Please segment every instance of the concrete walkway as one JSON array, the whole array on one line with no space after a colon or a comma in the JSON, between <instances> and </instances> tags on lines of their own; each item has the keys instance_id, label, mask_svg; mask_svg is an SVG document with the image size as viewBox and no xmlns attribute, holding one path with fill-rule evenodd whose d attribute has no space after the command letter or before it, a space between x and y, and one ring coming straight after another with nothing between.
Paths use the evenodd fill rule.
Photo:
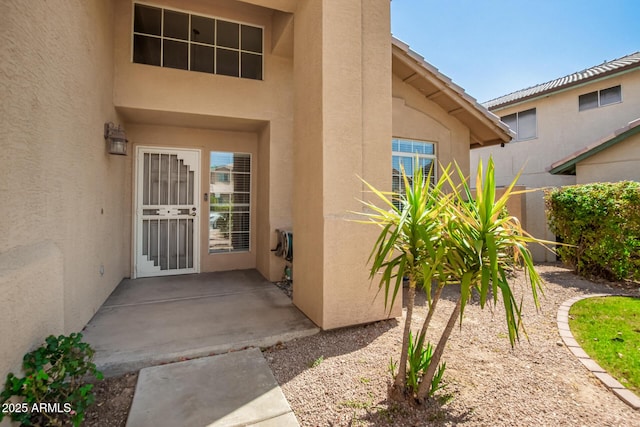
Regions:
<instances>
[{"instance_id":1,"label":"concrete walkway","mask_svg":"<svg viewBox=\"0 0 640 427\"><path fill-rule=\"evenodd\" d=\"M299 426L298 422L260 351L257 348L243 351L143 369L140 372L136 391L127 422L127 427L200 426L242 426L253 425L263 427L287 427Z\"/></svg>"},{"instance_id":2,"label":"concrete walkway","mask_svg":"<svg viewBox=\"0 0 640 427\"><path fill-rule=\"evenodd\" d=\"M252 347L262 347L317 333L319 329L295 307L282 291L266 280L255 270L239 271L125 280L118 286L83 331L85 339L96 351L94 361L99 369L108 377L163 363L199 357ZM246 389L252 389L248 383Z\"/></svg>"}]
</instances>

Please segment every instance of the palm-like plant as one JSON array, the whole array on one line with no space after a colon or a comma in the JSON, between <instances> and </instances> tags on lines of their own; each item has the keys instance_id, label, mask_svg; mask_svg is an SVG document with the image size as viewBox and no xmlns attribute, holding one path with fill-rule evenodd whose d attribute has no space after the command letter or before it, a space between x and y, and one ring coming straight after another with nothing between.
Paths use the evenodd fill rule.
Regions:
<instances>
[{"instance_id":1,"label":"palm-like plant","mask_svg":"<svg viewBox=\"0 0 640 427\"><path fill-rule=\"evenodd\" d=\"M370 212L362 214L382 229L370 257L372 278L382 271L379 286L384 292L387 307L390 298L392 307L405 275L409 277L408 301L401 355L395 387L405 392L407 369L406 365L410 330L416 286L421 283L428 296L429 310L417 341L422 343L444 286L455 285L460 288L460 295L436 346L429 365L421 380L417 396L418 400L423 400L431 393L431 385L446 344L458 318L462 316L474 288L480 296L480 306L484 308L491 292L495 306L500 292L504 305L511 346L520 339L519 331L524 331L521 319L521 302L516 301L507 279L507 272L517 265L523 265L530 283L535 305L539 307L538 295L542 282L534 267L528 243L548 243L533 238L523 230L517 218L504 214L507 201L514 193L513 188L517 179L505 190L501 197L496 198L493 160L489 159L485 176L481 163L478 168L475 197L457 163L455 167L460 183L455 183L449 167L443 168L437 183L431 186L421 173L415 174L412 186L402 170L405 189L400 205L389 202L388 193L381 192L367 184L386 208L380 208L369 202L363 202ZM437 285L435 292L431 298L433 280Z\"/></svg>"},{"instance_id":2,"label":"palm-like plant","mask_svg":"<svg viewBox=\"0 0 640 427\"><path fill-rule=\"evenodd\" d=\"M493 160L489 158L486 174L483 176L482 162L478 166L475 197L457 164L456 170L461 182L459 186L455 187L453 202L448 204L443 242L447 247L446 256L443 261L450 280L460 286L460 296L436 347L429 367L423 378L418 394L419 399L424 399L429 391L428 386L435 373L445 345L459 316L462 323L464 309L471 296L472 289L476 290L479 295L481 309L485 307L491 289L494 306L498 301L498 293L502 296L511 347L520 339L519 330L526 335L521 314L522 300L516 301L507 278L507 272L512 270L514 266L522 266L529 281L535 306L539 308L538 291L542 292L542 281L534 267L532 256L526 244L531 243L549 243L534 238L524 231L518 219L505 213L506 204L510 197L515 193L513 189L517 181L518 175L500 197L496 199L495 170ZM453 180L445 170L442 177L453 186Z\"/></svg>"},{"instance_id":3,"label":"palm-like plant","mask_svg":"<svg viewBox=\"0 0 640 427\"><path fill-rule=\"evenodd\" d=\"M368 259L372 264L369 277L374 278L378 272L382 272L379 289L384 289L385 306L391 308L394 304L398 293L402 288L403 278L407 277L409 282L406 321L405 321L401 354L398 371L395 380L396 387L403 390L406 386L406 369L410 328L417 283L430 282L433 272L430 266L439 265L437 259L445 254L440 248L439 239L442 233L443 224L438 218L441 213L442 204L440 203L442 188L446 181L441 179L432 189L429 185L430 175L425 177L417 163L415 170L420 171L414 175L412 184L402 168L405 194L401 195L379 191L365 181L370 190L383 202L383 207L379 207L372 203L362 202L370 211L362 214L368 217L367 223L372 222L383 228Z\"/></svg>"}]
</instances>

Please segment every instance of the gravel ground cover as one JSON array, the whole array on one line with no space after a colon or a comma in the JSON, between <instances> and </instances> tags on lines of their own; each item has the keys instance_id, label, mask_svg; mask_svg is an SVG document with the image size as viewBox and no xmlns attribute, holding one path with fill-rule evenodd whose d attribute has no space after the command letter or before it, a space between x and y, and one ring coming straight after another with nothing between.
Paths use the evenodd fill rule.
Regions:
<instances>
[{"instance_id":1,"label":"gravel ground cover","mask_svg":"<svg viewBox=\"0 0 640 427\"><path fill-rule=\"evenodd\" d=\"M540 265L536 267L546 283L539 313L535 309L523 274L518 272L512 281L515 293L524 297L523 312L529 340L524 337L514 349L510 348L501 302L494 310L481 310L476 303L466 306L462 329L456 326L442 358L448 363L445 375L446 388L438 393L435 401L420 407L412 407L387 400L387 388L391 380L388 369L390 357L398 358L402 335L401 324L396 320L326 332L273 347L264 351L264 355L299 421L304 426L373 426L384 425L407 426L443 425L490 426L640 426L640 415L617 398L586 370L562 343L557 331L556 315L559 304L572 297L592 293L613 293L640 296L638 288L587 281L556 265ZM445 292L432 322L432 332L443 328L454 305L455 292ZM426 301L423 294L417 298L414 313L414 329L418 329L426 314Z\"/></svg>"},{"instance_id":2,"label":"gravel ground cover","mask_svg":"<svg viewBox=\"0 0 640 427\"><path fill-rule=\"evenodd\" d=\"M85 419L82 425L85 427L123 427L125 426L133 398L138 376L137 372L122 375L118 377L108 378L97 383L93 390L96 399L95 402L87 411Z\"/></svg>"},{"instance_id":3,"label":"gravel ground cover","mask_svg":"<svg viewBox=\"0 0 640 427\"><path fill-rule=\"evenodd\" d=\"M557 330L556 317L558 306L571 297L592 293L612 293L640 296L637 286L589 282L556 265L537 265L537 269L545 281L545 297L541 298L542 311L536 313L522 274L515 275L513 288L524 295L524 318L530 341L524 340L512 350L509 344L503 309L499 306L492 312L472 304L466 307L463 329L455 328L443 357L447 364L445 376L446 388L437 394L437 401L415 408L386 400L389 381L388 366L390 356L397 360L401 338L401 324L396 320L326 332L266 349L263 353L302 426L416 426L439 425L488 426L640 426L640 415L612 394L563 346ZM95 387L96 403L88 411L84 426L125 426L137 379L137 372L99 382ZM440 310L431 323L441 329L453 307L456 295L449 292L439 304ZM426 314L426 299L420 295L414 315L416 330Z\"/></svg>"}]
</instances>

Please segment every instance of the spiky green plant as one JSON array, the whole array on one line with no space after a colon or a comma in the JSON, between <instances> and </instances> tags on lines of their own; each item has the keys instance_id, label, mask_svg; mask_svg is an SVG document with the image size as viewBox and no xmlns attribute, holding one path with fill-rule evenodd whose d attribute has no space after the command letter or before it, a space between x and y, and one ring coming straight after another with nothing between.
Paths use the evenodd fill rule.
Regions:
<instances>
[{"instance_id":1,"label":"spiky green plant","mask_svg":"<svg viewBox=\"0 0 640 427\"><path fill-rule=\"evenodd\" d=\"M381 226L381 231L369 258L371 263L370 276L372 280L378 272L382 272L379 289L384 291L385 305L391 310L399 292L402 288L403 278L408 277L409 283L406 320L404 327L401 355L395 380L396 387L402 390L406 388L409 335L417 283L431 280L435 270L440 264L437 260L445 254L439 242L442 233L443 223L438 219L442 205L442 187L447 181L441 179L430 189L430 173L426 176L421 172L414 174L412 186L405 172L401 167L405 193L401 195L380 191L364 181L369 189L382 202L384 207L379 207L372 203L363 202L369 211L360 214L368 217L367 221ZM421 171L417 161L415 170Z\"/></svg>"},{"instance_id":2,"label":"spiky green plant","mask_svg":"<svg viewBox=\"0 0 640 427\"><path fill-rule=\"evenodd\" d=\"M429 391L426 385L434 378L438 364L457 318L462 322L465 307L474 288L479 295L480 307L484 308L489 298L489 290L493 298L493 304L497 305L499 293L504 305L510 343L512 348L520 338L519 332L526 334L521 315L522 298L518 302L512 291L506 274L516 266L523 267L529 282L535 307L539 308L538 292L542 292L542 281L534 267L532 256L527 246L530 242L545 244L552 243L533 238L522 227L518 218L504 213L509 198L516 193L513 189L517 181L519 174L505 190L500 197L496 197L495 168L492 158L489 158L486 172L483 176L482 162L478 166L475 194L471 190L468 183L459 167L455 165L456 171L461 184L454 187L452 203L447 204L447 214L442 218L446 221L443 239L447 249L443 261L451 279L459 286L460 294L454 310L440 338L429 367L426 372L418 394L419 399L424 399ZM443 176L453 187L453 180L449 172L444 171Z\"/></svg>"},{"instance_id":3,"label":"spiky green plant","mask_svg":"<svg viewBox=\"0 0 640 427\"><path fill-rule=\"evenodd\" d=\"M510 196L518 193L513 190L518 177L508 186L500 197L496 197L494 162L490 157L485 175L481 162L478 168L475 196L461 170L455 163L455 175L450 172L451 167L443 168L436 184L432 186L420 172L414 176L412 186L403 169L404 194L390 196L400 198L401 203L391 203L389 193L382 192L367 184L383 207L367 202L363 202L368 209L366 222L377 224L382 229L370 256L372 279L381 271L379 289L385 293L385 306L392 306L402 285L402 277L409 276L407 310L400 361L395 381L395 386L406 392L408 342L415 295L416 284L421 282L429 299L429 311L418 337L423 340L444 285L459 286L460 295L436 346L428 367L421 380L417 396L419 400L424 400L428 394L446 344L458 318L462 316L473 289L479 294L481 307L485 308L491 290L494 306L500 293L504 304L511 346L520 339L519 331L524 332L521 315L521 302L516 301L507 279L507 272L517 265L524 268L530 283L535 305L539 307L538 295L542 282L534 267L528 243L549 243L533 238L523 230L518 219L503 213ZM432 299L432 280L437 286Z\"/></svg>"},{"instance_id":4,"label":"spiky green plant","mask_svg":"<svg viewBox=\"0 0 640 427\"><path fill-rule=\"evenodd\" d=\"M409 338L407 376L407 385L408 389L412 394L417 395L419 388L420 382L429 365L433 355L433 346L428 342L425 343L425 335L419 335L415 340L413 336L410 332ZM436 374L431 381L431 385L428 391L428 395L431 396L438 390L444 387L441 382L446 367L446 363L442 363L438 367Z\"/></svg>"}]
</instances>

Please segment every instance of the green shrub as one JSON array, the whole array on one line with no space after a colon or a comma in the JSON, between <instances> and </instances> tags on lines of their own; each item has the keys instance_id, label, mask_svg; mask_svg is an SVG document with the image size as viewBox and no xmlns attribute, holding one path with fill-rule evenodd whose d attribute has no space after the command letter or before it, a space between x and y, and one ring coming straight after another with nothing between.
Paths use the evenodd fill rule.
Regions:
<instances>
[{"instance_id":1,"label":"green shrub","mask_svg":"<svg viewBox=\"0 0 640 427\"><path fill-rule=\"evenodd\" d=\"M600 277L611 280L640 280L640 182L619 182L617 183L598 183L565 187L546 191L545 197L549 227L562 242L573 246L560 246L557 251L563 261L576 270L579 275Z\"/></svg>"},{"instance_id":2,"label":"green shrub","mask_svg":"<svg viewBox=\"0 0 640 427\"><path fill-rule=\"evenodd\" d=\"M100 380L103 376L92 361L94 351L89 344L82 342L82 333L73 333L69 336L49 336L41 347L25 355L23 359L23 369L26 377L18 378L12 373L8 374L4 390L0 395L0 400L3 410L0 414L0 422L8 413L13 421L18 421L23 425L36 425L59 426L72 422L74 426L78 426L84 418L86 409L94 402L94 396L92 392L93 384L83 383L83 377L91 375ZM15 396L13 403L8 401Z\"/></svg>"}]
</instances>

